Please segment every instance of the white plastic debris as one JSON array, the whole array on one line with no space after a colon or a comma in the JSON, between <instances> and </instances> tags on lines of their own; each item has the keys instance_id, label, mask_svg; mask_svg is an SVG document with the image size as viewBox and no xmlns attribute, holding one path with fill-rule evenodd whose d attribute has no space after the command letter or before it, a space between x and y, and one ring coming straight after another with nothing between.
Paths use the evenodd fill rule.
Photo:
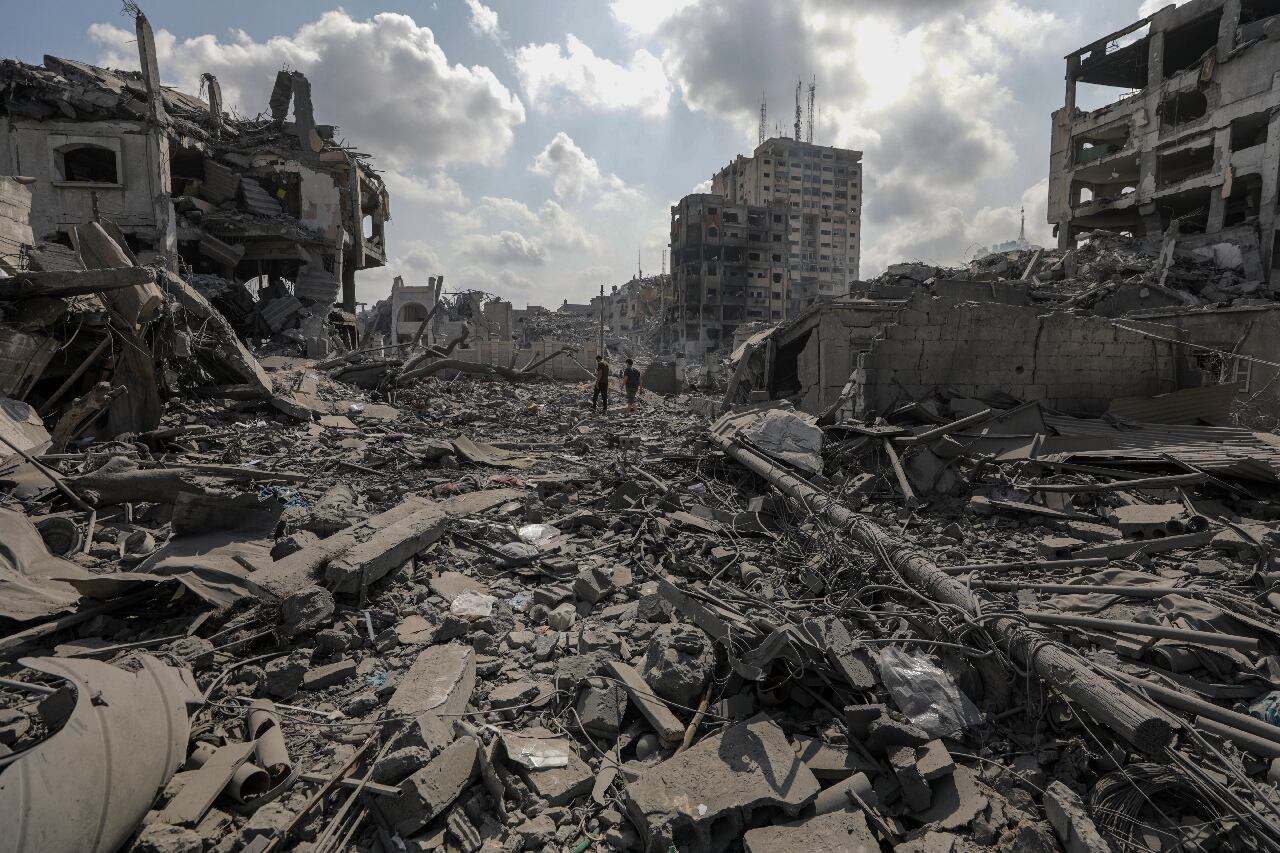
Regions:
<instances>
[{"instance_id":1,"label":"white plastic debris","mask_svg":"<svg viewBox=\"0 0 1280 853\"><path fill-rule=\"evenodd\" d=\"M471 619L488 617L492 612L493 606L497 599L493 596L472 591L466 591L455 597L450 606L451 614L463 618Z\"/></svg>"},{"instance_id":2,"label":"white plastic debris","mask_svg":"<svg viewBox=\"0 0 1280 853\"><path fill-rule=\"evenodd\" d=\"M523 542L543 548L561 534L559 529L551 525L534 523L521 526L516 533Z\"/></svg>"},{"instance_id":3,"label":"white plastic debris","mask_svg":"<svg viewBox=\"0 0 1280 853\"><path fill-rule=\"evenodd\" d=\"M960 690L952 677L924 653L914 652L895 646L889 646L880 651L877 660L882 681L899 709L916 725L935 738L954 735L982 722L982 714Z\"/></svg>"}]
</instances>

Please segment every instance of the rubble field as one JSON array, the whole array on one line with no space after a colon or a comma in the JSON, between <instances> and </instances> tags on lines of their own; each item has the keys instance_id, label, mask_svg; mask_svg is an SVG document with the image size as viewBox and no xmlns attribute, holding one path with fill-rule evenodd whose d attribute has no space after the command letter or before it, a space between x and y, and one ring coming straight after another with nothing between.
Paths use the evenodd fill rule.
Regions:
<instances>
[{"instance_id":1,"label":"rubble field","mask_svg":"<svg viewBox=\"0 0 1280 853\"><path fill-rule=\"evenodd\" d=\"M1076 419L1029 402L936 397L867 421L825 425L781 402L737 406L721 417L712 398L643 394L638 412L592 413L588 384L454 372L362 390L329 377L313 359L241 356L278 391L270 401L172 395L156 430L49 448L42 435L6 463L0 523L0 611L6 620L0 693L0 808L13 850L678 850L1269 850L1280 844L1276 670L1275 495L1280 449L1274 438L1231 427L1164 426L1132 418ZM1089 450L1076 436L1116 429L1133 438L1125 450Z\"/></svg>"}]
</instances>

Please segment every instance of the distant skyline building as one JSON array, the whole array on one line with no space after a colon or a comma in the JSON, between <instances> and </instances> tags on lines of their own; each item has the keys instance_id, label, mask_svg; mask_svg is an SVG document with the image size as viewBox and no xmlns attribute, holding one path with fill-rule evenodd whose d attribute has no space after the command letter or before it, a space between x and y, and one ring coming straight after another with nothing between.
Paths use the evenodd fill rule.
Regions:
<instances>
[{"instance_id":1,"label":"distant skyline building","mask_svg":"<svg viewBox=\"0 0 1280 853\"><path fill-rule=\"evenodd\" d=\"M847 297L859 277L861 228L862 172L862 152L777 136L763 141L749 157L740 155L712 178L712 193L723 196L728 204L786 205L786 244L789 266L786 291L787 317L792 317L821 301Z\"/></svg>"}]
</instances>

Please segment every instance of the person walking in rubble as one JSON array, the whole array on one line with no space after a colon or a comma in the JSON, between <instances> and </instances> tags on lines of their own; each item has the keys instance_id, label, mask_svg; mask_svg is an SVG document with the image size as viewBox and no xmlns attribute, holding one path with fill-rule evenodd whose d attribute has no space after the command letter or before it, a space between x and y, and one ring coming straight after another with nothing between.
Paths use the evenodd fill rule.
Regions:
<instances>
[{"instance_id":1,"label":"person walking in rubble","mask_svg":"<svg viewBox=\"0 0 1280 853\"><path fill-rule=\"evenodd\" d=\"M601 411L607 414L609 385L609 374L610 368L608 362L599 353L596 357L596 377L593 391L591 408L594 413L597 399L602 401Z\"/></svg>"},{"instance_id":2,"label":"person walking in rubble","mask_svg":"<svg viewBox=\"0 0 1280 853\"><path fill-rule=\"evenodd\" d=\"M633 359L629 358L625 362L626 366L622 373L622 387L626 395L628 413L634 413L636 409L636 399L641 387L641 373L634 365Z\"/></svg>"}]
</instances>

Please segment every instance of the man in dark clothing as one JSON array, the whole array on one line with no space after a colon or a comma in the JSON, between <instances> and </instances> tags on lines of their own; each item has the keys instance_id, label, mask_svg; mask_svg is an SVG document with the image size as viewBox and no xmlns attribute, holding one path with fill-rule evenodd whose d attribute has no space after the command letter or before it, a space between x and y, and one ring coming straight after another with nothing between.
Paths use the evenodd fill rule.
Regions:
<instances>
[{"instance_id":1,"label":"man in dark clothing","mask_svg":"<svg viewBox=\"0 0 1280 853\"><path fill-rule=\"evenodd\" d=\"M608 401L608 395L609 365L602 355L596 355L596 377L592 400L592 408L594 412L597 399L602 400L602 407L601 411L607 413Z\"/></svg>"},{"instance_id":2,"label":"man in dark clothing","mask_svg":"<svg viewBox=\"0 0 1280 853\"><path fill-rule=\"evenodd\" d=\"M639 370L635 367L632 359L628 358L622 376L623 389L626 395L628 412L634 412L636 399L641 386L641 375Z\"/></svg>"}]
</instances>

